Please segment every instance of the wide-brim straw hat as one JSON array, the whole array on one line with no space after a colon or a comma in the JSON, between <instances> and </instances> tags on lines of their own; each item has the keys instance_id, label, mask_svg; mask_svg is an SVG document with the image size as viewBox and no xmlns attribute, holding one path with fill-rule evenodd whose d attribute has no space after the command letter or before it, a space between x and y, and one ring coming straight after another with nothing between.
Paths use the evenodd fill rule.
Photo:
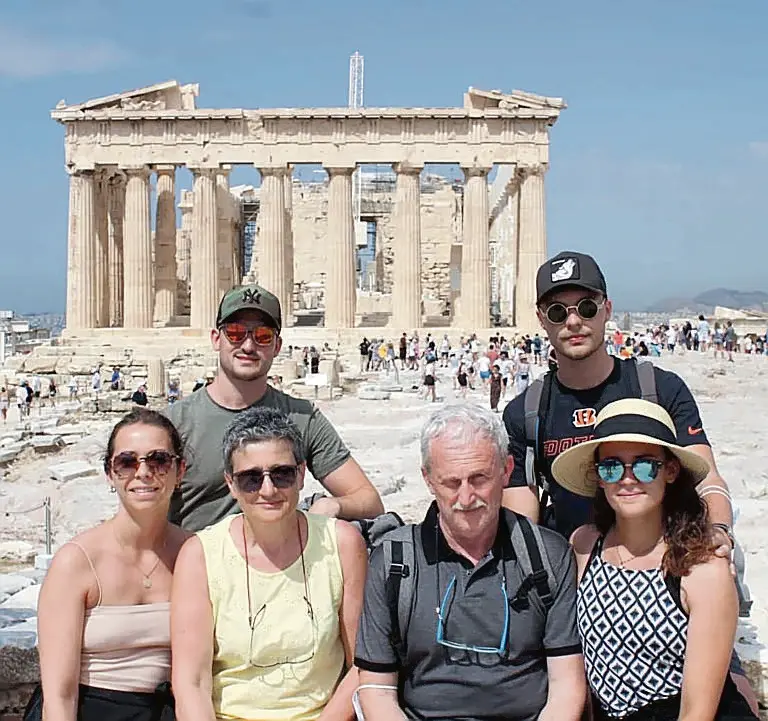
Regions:
<instances>
[{"instance_id":1,"label":"wide-brim straw hat","mask_svg":"<svg viewBox=\"0 0 768 721\"><path fill-rule=\"evenodd\" d=\"M704 479L710 471L709 465L701 456L677 444L677 432L673 421L665 409L656 403L636 398L629 398L616 401L605 406L597 416L593 436L590 440L574 446L558 455L552 466L552 474L559 485L576 494L587 497L595 496L598 486L598 478L595 466L595 451L600 444L608 442L629 442L655 445L668 449L677 459L682 467L688 471L696 484Z\"/></svg>"}]
</instances>

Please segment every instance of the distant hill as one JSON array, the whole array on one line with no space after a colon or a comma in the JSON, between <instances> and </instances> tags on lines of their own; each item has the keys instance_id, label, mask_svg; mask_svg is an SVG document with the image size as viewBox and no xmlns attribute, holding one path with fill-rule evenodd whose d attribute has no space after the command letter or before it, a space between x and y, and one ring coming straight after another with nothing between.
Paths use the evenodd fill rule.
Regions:
<instances>
[{"instance_id":1,"label":"distant hill","mask_svg":"<svg viewBox=\"0 0 768 721\"><path fill-rule=\"evenodd\" d=\"M706 291L692 298L676 297L665 298L647 307L647 312L660 313L672 313L679 310L685 310L692 312L709 314L713 312L715 306L722 306L737 309L768 311L768 293L761 291L743 291L721 288Z\"/></svg>"}]
</instances>

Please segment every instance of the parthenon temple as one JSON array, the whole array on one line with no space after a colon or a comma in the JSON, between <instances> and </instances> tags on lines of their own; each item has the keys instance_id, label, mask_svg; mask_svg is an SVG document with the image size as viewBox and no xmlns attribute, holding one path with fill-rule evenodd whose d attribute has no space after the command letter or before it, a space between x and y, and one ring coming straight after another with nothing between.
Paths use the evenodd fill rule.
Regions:
<instances>
[{"instance_id":1,"label":"parthenon temple","mask_svg":"<svg viewBox=\"0 0 768 721\"><path fill-rule=\"evenodd\" d=\"M66 334L105 328L143 329L175 326L206 331L213 322L222 292L245 280L256 281L279 296L286 325L320 323L330 329L348 329L368 324L408 330L441 325L473 332L504 324L529 333L535 329L535 272L547 253L544 180L549 161L549 132L565 105L562 100L521 92L467 90L461 108L383 108L197 109L198 86L168 82L71 106L61 101L51 116L65 127L65 158L70 180ZM259 170L259 187L230 186L231 169L241 164ZM322 179L294 178L298 167L316 165ZM180 188L179 170L191 171L191 189ZM439 167L455 167L454 179L436 172Z\"/></svg>"}]
</instances>

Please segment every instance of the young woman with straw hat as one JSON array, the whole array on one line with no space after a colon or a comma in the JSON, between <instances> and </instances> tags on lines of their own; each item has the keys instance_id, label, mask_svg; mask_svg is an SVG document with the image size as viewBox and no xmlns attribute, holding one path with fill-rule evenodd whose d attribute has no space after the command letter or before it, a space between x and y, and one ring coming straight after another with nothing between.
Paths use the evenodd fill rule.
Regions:
<instances>
[{"instance_id":1,"label":"young woman with straw hat","mask_svg":"<svg viewBox=\"0 0 768 721\"><path fill-rule=\"evenodd\" d=\"M623 399L607 405L598 415L593 438L558 455L551 471L559 484L577 494L594 498L594 524L577 528L572 537L579 570L577 617L596 718L638 721L733 721L757 718L737 690L728 673L738 614L738 598L727 559L715 557L706 507L694 488L710 471L702 457L678 445L674 423L662 406L639 399Z\"/></svg>"}]
</instances>

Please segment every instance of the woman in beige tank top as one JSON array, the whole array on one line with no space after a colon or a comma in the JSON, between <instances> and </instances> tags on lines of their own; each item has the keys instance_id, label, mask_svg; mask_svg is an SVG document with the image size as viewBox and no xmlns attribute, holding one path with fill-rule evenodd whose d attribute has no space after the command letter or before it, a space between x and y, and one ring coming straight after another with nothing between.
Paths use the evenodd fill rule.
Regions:
<instances>
[{"instance_id":1,"label":"woman in beige tank top","mask_svg":"<svg viewBox=\"0 0 768 721\"><path fill-rule=\"evenodd\" d=\"M198 533L181 551L174 576L172 606L173 683L178 721L213 721L218 718L259 721L349 721L355 717L351 700L357 681L353 653L367 567L367 553L360 534L346 522L296 510L306 468L302 435L295 426L276 409L253 407L241 412L225 433L223 448L227 486L242 512Z\"/></svg>"},{"instance_id":2,"label":"woman in beige tank top","mask_svg":"<svg viewBox=\"0 0 768 721\"><path fill-rule=\"evenodd\" d=\"M188 534L167 522L170 497L184 474L183 444L172 422L156 411L137 408L116 424L110 436L104 461L105 474L119 504L114 517L76 537L57 551L40 593L38 619L41 684L27 707L24 720L67 721L159 721L173 718L168 687L170 672L170 606L171 578L177 554Z\"/></svg>"}]
</instances>

